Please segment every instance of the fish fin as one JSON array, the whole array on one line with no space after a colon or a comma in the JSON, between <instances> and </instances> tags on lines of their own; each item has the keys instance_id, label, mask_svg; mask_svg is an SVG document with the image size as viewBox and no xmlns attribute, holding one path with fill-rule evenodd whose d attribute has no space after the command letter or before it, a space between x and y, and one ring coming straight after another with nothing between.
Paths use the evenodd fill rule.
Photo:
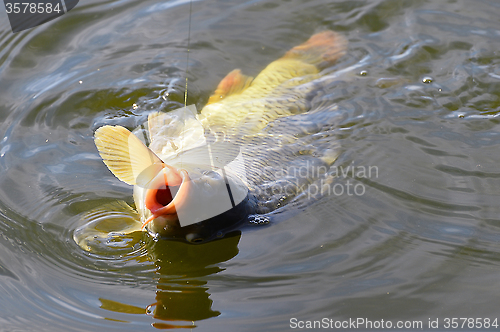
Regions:
<instances>
[{"instance_id":1,"label":"fish fin","mask_svg":"<svg viewBox=\"0 0 500 332\"><path fill-rule=\"evenodd\" d=\"M84 250L89 251L101 248L106 249L106 247L111 246L115 248L120 247L129 247L133 245L129 240L120 241L116 240L120 237L134 238L139 238L139 234L142 234L138 213L129 205L123 201L116 201L114 202L105 204L84 214L81 219L87 222L75 230L73 234L74 241Z\"/></svg>"},{"instance_id":2,"label":"fish fin","mask_svg":"<svg viewBox=\"0 0 500 332\"><path fill-rule=\"evenodd\" d=\"M286 53L282 58L295 58L307 63L313 64L319 68L325 67L333 63L345 54L347 43L346 39L340 35L332 31L327 30L313 35L305 42L293 48Z\"/></svg>"},{"instance_id":3,"label":"fish fin","mask_svg":"<svg viewBox=\"0 0 500 332\"><path fill-rule=\"evenodd\" d=\"M185 129L186 122L192 119L196 119L197 110L195 105L189 105L189 106L180 108L169 112L153 112L148 115L148 128L150 136L152 140L159 136L166 136L170 138L175 138L179 135L181 130Z\"/></svg>"},{"instance_id":4,"label":"fish fin","mask_svg":"<svg viewBox=\"0 0 500 332\"><path fill-rule=\"evenodd\" d=\"M151 141L149 145L149 148L163 158L171 158L182 151L201 145L205 143L205 130L202 124L197 118L197 112L195 104L168 112L154 112L148 115L148 128Z\"/></svg>"},{"instance_id":5,"label":"fish fin","mask_svg":"<svg viewBox=\"0 0 500 332\"><path fill-rule=\"evenodd\" d=\"M228 96L232 94L236 94L241 92L249 86L253 82L253 77L247 76L242 74L240 69L235 69L226 75L221 81L217 87L214 93L210 97L206 105L218 102Z\"/></svg>"},{"instance_id":6,"label":"fish fin","mask_svg":"<svg viewBox=\"0 0 500 332\"><path fill-rule=\"evenodd\" d=\"M156 136L157 136L161 129L165 124L170 123L163 114L165 114L161 112L153 112L148 115L148 128L150 136L150 139L152 139Z\"/></svg>"},{"instance_id":7,"label":"fish fin","mask_svg":"<svg viewBox=\"0 0 500 332\"><path fill-rule=\"evenodd\" d=\"M100 307L99 308L115 312L129 314L143 314L147 311L145 310L147 309L139 307L119 302L99 297L98 299L101 303Z\"/></svg>"},{"instance_id":8,"label":"fish fin","mask_svg":"<svg viewBox=\"0 0 500 332\"><path fill-rule=\"evenodd\" d=\"M163 168L163 164L161 160L133 134L125 128L120 126L111 126L107 125L99 128L95 133L95 144L104 162L112 173L120 180L131 185L145 185Z\"/></svg>"}]
</instances>

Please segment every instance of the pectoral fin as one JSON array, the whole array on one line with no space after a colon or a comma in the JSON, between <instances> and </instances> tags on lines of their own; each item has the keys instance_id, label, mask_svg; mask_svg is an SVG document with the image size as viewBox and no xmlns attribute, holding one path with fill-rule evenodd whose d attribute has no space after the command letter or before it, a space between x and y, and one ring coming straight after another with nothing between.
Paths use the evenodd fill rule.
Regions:
<instances>
[{"instance_id":1,"label":"pectoral fin","mask_svg":"<svg viewBox=\"0 0 500 332\"><path fill-rule=\"evenodd\" d=\"M180 108L166 113L162 112L154 112L149 114L148 119L148 128L151 138L153 139L158 136L165 136L171 138L177 137L181 131L185 129L186 122L192 119L196 119L197 110L195 105L189 105L189 106Z\"/></svg>"},{"instance_id":2,"label":"pectoral fin","mask_svg":"<svg viewBox=\"0 0 500 332\"><path fill-rule=\"evenodd\" d=\"M197 118L197 112L195 104L189 106L170 111L166 113L162 112L154 112L148 115L148 128L151 141L149 147L152 151L165 158L169 159L181 152L203 144L205 143L205 130L200 122Z\"/></svg>"},{"instance_id":3,"label":"pectoral fin","mask_svg":"<svg viewBox=\"0 0 500 332\"><path fill-rule=\"evenodd\" d=\"M232 94L236 94L241 92L245 89L252 83L253 77L243 75L239 69L235 69L228 74L226 76L219 84L213 95L211 95L206 105L218 102L228 96Z\"/></svg>"},{"instance_id":4,"label":"pectoral fin","mask_svg":"<svg viewBox=\"0 0 500 332\"><path fill-rule=\"evenodd\" d=\"M146 185L163 168L163 164L161 160L133 134L125 128L120 126L104 126L95 131L95 144L104 162L112 173L119 179L124 182L131 185Z\"/></svg>"}]
</instances>

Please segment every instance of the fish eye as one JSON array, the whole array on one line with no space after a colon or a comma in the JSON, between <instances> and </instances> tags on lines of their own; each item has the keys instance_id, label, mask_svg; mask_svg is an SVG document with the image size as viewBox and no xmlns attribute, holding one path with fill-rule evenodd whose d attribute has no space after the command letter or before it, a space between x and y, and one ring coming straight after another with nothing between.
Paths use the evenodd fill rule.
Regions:
<instances>
[{"instance_id":1,"label":"fish eye","mask_svg":"<svg viewBox=\"0 0 500 332\"><path fill-rule=\"evenodd\" d=\"M199 235L194 233L191 233L186 235L186 240L191 243L200 243L204 241L204 239L200 236Z\"/></svg>"}]
</instances>

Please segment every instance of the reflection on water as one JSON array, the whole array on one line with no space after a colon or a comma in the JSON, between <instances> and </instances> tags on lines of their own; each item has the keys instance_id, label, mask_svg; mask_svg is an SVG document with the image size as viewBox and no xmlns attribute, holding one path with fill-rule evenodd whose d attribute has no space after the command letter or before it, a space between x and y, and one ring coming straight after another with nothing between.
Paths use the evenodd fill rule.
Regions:
<instances>
[{"instance_id":1,"label":"reflection on water","mask_svg":"<svg viewBox=\"0 0 500 332\"><path fill-rule=\"evenodd\" d=\"M219 316L221 312L212 310L212 302L209 298L210 294L207 282L199 279L203 277L223 271L217 264L229 260L238 254L238 244L241 234L237 232L220 240L197 246L175 241L157 241L149 240L148 257L157 266L157 289L154 303L145 308L138 307L103 298L98 299L101 303L100 308L111 311L127 314L148 314L161 321L152 324L157 328L196 327L192 325L181 325L180 322L191 322Z\"/></svg>"},{"instance_id":2,"label":"reflection on water","mask_svg":"<svg viewBox=\"0 0 500 332\"><path fill-rule=\"evenodd\" d=\"M159 277L153 313L155 318L167 321L195 321L219 316L221 312L212 310L212 302L209 298L209 288L206 281L199 280L203 277L223 271L217 264L229 260L238 254L237 246L241 235L237 233L222 240L211 242L202 246L188 246L171 241L158 241L152 248L152 259L157 263ZM172 275L179 276L175 280Z\"/></svg>"},{"instance_id":3,"label":"reflection on water","mask_svg":"<svg viewBox=\"0 0 500 332\"><path fill-rule=\"evenodd\" d=\"M87 1L81 3L65 16L30 30L12 35L7 20L0 20L0 295L0 326L4 329L27 331L132 331L196 325L199 330L287 331L292 316L300 320L365 318L375 320L422 320L450 317L495 317L499 285L500 222L498 165L500 88L499 81L500 8L495 1L422 2L418 1L250 1L233 4L217 0L193 1L188 102L200 109L221 79L235 67L252 76L291 47L324 28L341 32L349 41L349 53L331 70L339 74L315 96L314 105L339 112L292 120L318 142L337 143L341 151L336 167L378 167L378 177L341 176L335 180L341 185L360 184L365 188L363 196L329 195L302 211L293 211L287 220L242 230L242 234L199 246L140 238L117 239L114 247L86 253L72 239L73 231L82 225L81 216L103 204L121 200L131 203L131 188L115 179L100 160L92 140L93 130L105 124L134 128L145 121L149 110L171 111L183 105L189 5L188 1Z\"/></svg>"}]
</instances>

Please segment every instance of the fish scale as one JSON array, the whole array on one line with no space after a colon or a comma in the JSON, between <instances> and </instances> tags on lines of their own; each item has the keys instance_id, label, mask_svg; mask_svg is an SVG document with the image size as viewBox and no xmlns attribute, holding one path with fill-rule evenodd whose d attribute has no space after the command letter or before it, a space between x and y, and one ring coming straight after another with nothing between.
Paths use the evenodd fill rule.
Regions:
<instances>
[{"instance_id":1,"label":"fish scale","mask_svg":"<svg viewBox=\"0 0 500 332\"><path fill-rule=\"evenodd\" d=\"M325 170L329 169L339 153L339 146L335 137L335 127L341 116L340 112L336 112L336 107L328 109L317 110L313 113L300 114L283 118L276 124L267 128L267 132L256 136L246 145L247 149L244 154L248 163L246 170L250 186L254 188L254 192L258 192L259 213L266 213L277 208L285 202L291 199L304 188L312 184L319 183L326 178ZM282 193L275 195L269 193L270 188L281 188ZM314 124L317 120L321 125L310 125L310 131L304 131L304 123ZM261 146L270 146L270 149L260 149ZM310 132L322 134L314 137ZM322 138L328 132L328 139ZM299 172L303 176L296 176Z\"/></svg>"}]
</instances>

